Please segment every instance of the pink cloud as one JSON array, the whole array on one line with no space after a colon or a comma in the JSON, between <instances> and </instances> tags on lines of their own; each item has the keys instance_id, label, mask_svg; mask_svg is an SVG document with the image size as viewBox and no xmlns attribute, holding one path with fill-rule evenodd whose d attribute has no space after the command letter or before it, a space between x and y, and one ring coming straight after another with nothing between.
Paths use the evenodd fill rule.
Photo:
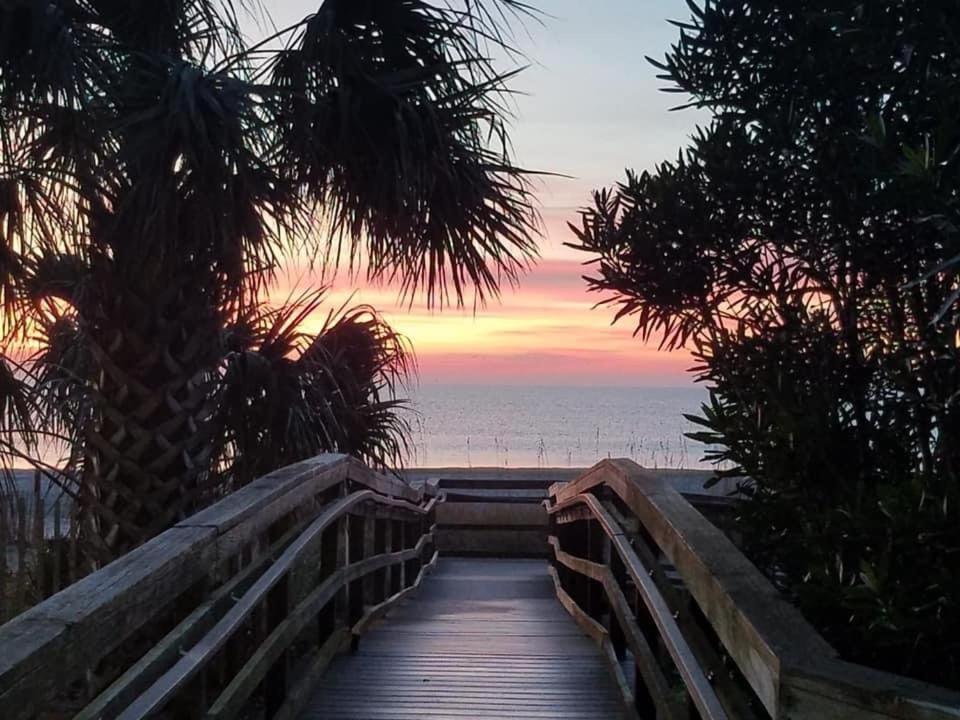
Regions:
<instances>
[{"instance_id":1,"label":"pink cloud","mask_svg":"<svg viewBox=\"0 0 960 720\"><path fill-rule=\"evenodd\" d=\"M340 305L352 296L352 304L367 303L377 307L392 324L412 340L425 381L550 383L554 384L673 385L690 383L686 368L691 364L688 352L664 353L632 336L636 325L628 318L611 327L615 309L608 307L593 308L604 296L588 292L583 276L593 269L583 263L590 257L562 246L573 237L565 222L577 219L576 208L547 208L543 213L545 236L541 243L541 259L521 278L517 288L504 287L501 297L480 308L430 310L421 297L411 305L400 304L396 286L371 284L344 271L326 280L330 285L330 305ZM302 290L325 283L322 274L305 261L290 263L270 295L278 303L297 289Z\"/></svg>"}]
</instances>

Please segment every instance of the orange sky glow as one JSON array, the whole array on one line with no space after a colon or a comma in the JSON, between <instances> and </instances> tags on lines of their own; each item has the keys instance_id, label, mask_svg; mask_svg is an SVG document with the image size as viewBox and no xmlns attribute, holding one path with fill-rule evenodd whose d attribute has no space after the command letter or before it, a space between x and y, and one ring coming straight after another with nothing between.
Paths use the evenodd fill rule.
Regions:
<instances>
[{"instance_id":1,"label":"orange sky glow","mask_svg":"<svg viewBox=\"0 0 960 720\"><path fill-rule=\"evenodd\" d=\"M363 278L350 278L343 271L334 279L324 309L307 323L307 329L319 329L327 310L349 300L351 304L367 303L379 309L391 325L411 340L418 360L421 383L476 383L564 385L688 385L691 380L685 371L692 363L687 352L665 352L632 336L634 325L628 318L611 327L612 308L593 308L600 296L589 292L582 278L586 256L562 245L573 238L566 222L577 220L576 208L543 208L542 212L544 237L540 241L540 259L515 288L505 287L501 297L476 310L449 308L430 310L419 300L411 307L399 302L396 286L372 286ZM281 276L270 296L277 302L296 292L323 284L318 274L298 266Z\"/></svg>"},{"instance_id":2,"label":"orange sky glow","mask_svg":"<svg viewBox=\"0 0 960 720\"><path fill-rule=\"evenodd\" d=\"M586 292L582 263L586 258L562 245L572 238L566 222L577 221L577 208L589 202L591 190L622 180L624 167L651 170L686 145L695 126L707 118L700 110L671 111L679 96L661 92L665 83L644 56L661 57L677 39L677 30L667 19L685 20L691 12L684 0L599 0L587 4L577 0L553 0L531 3L546 13L538 20L513 28L512 43L522 55L501 59L504 70L525 67L509 84L514 91L510 137L520 166L554 174L535 187L546 232L540 242L540 262L521 281L518 289L505 288L502 297L477 310L430 312L421 304L409 309L398 305L396 287L373 288L361 278L353 282L342 273L332 290L331 303L341 303L358 287L354 301L374 305L415 345L423 383L446 382L584 385L689 385L693 379L684 370L692 364L688 353L664 353L632 336L634 324L628 319L612 327L613 308L590 309L600 297ZM319 277L296 267L280 280L271 297L279 300L288 296L293 286L302 291L321 284ZM311 0L267 1L280 28L314 9Z\"/></svg>"}]
</instances>

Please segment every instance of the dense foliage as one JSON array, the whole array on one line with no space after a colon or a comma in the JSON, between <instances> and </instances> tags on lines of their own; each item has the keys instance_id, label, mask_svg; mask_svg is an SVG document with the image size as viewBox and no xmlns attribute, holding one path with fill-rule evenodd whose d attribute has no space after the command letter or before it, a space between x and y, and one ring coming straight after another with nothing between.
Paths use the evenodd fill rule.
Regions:
<instances>
[{"instance_id":1,"label":"dense foliage","mask_svg":"<svg viewBox=\"0 0 960 720\"><path fill-rule=\"evenodd\" d=\"M323 296L311 292L280 308L267 304L266 291L284 260L363 269L371 278L398 280L407 294L422 293L430 303L460 302L473 291L480 300L514 278L534 253L534 219L523 171L514 165L507 148L504 101L506 79L488 59L507 43L503 26L527 6L512 0L461 2L324 0L316 13L256 44L245 38L243 27L271 26L257 3L226 0L0 0L0 300L4 309L0 396L4 456L20 452L40 464L44 439L61 438L70 455L55 468L74 497L87 553L102 562L136 545L234 483L322 450L349 451L383 466L399 461L406 437L394 390L413 367L405 344L370 308L340 309L314 334L304 324Z\"/></svg>"},{"instance_id":2,"label":"dense foliage","mask_svg":"<svg viewBox=\"0 0 960 720\"><path fill-rule=\"evenodd\" d=\"M674 91L692 96L691 105L710 110L713 119L675 159L595 195L594 206L583 213L576 246L595 256L596 272L587 281L617 307L617 318L634 317L642 336L661 338L664 348L693 347L698 361L694 373L711 389L695 437L719 446L710 456L732 464L731 474L752 478L739 519L746 549L847 658L954 686L960 685L960 281L960 4L943 0L880 0L858 3L837 0L710 0L698 6L660 68Z\"/></svg>"}]
</instances>

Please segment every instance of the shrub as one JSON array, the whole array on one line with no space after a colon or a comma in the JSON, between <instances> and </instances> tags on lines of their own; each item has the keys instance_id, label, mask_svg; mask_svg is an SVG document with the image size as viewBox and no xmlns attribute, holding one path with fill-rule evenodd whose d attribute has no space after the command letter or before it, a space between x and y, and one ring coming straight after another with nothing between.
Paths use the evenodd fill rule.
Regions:
<instances>
[{"instance_id":1,"label":"shrub","mask_svg":"<svg viewBox=\"0 0 960 720\"><path fill-rule=\"evenodd\" d=\"M587 283L617 308L617 319L632 316L645 338L659 338L665 348L692 347L698 362L694 372L711 390L694 437L720 446L710 456L735 466L728 473L751 478L738 520L747 551L847 658L949 685L960 685L960 368L958 296L960 137L960 6L953 2L785 0L717 0L698 6L660 68L674 90L689 94L692 105L712 111L712 121L674 161L629 177L613 191L600 191L576 228L578 247L599 263Z\"/></svg>"}]
</instances>

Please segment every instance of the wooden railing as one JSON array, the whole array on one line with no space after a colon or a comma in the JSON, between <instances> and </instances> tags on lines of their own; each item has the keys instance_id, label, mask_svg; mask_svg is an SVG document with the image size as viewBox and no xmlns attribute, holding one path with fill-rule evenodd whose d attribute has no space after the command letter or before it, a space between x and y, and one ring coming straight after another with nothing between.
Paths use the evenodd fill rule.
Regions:
<instances>
[{"instance_id":1,"label":"wooden railing","mask_svg":"<svg viewBox=\"0 0 960 720\"><path fill-rule=\"evenodd\" d=\"M325 455L281 469L250 484L36 606L0 628L0 716L6 720L43 717L110 718L233 718L254 708L256 717L291 718L299 712L317 678L337 653L349 647L377 615L418 585L436 559L433 538L435 504L442 498L430 483L416 488L400 480L374 473L357 460L341 455Z\"/></svg>"},{"instance_id":2,"label":"wooden railing","mask_svg":"<svg viewBox=\"0 0 960 720\"><path fill-rule=\"evenodd\" d=\"M803 720L939 720L960 718L960 694L845 662L723 534L672 487L629 460L605 460L571 482L554 484L545 505L551 519L552 572L561 602L603 648L620 683L641 718L706 720L763 718ZM635 677L627 679L623 668L632 666Z\"/></svg>"}]
</instances>

